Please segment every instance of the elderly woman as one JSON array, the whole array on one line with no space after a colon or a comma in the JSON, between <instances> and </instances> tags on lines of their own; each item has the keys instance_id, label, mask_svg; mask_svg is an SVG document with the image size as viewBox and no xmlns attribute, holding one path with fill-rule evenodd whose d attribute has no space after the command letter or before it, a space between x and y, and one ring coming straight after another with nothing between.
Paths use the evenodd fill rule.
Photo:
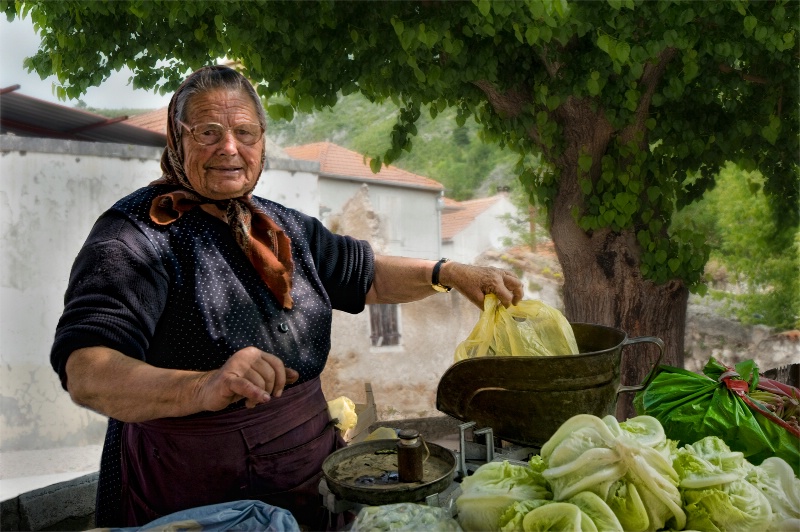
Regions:
<instances>
[{"instance_id":1,"label":"elderly woman","mask_svg":"<svg viewBox=\"0 0 800 532\"><path fill-rule=\"evenodd\" d=\"M323 459L344 443L330 421L319 378L330 348L332 308L358 314L366 304L411 302L437 293L432 285L453 287L480 307L485 293L494 293L506 306L517 303L523 294L519 279L505 271L447 262L374 255L368 243L329 232L318 220L252 194L265 162L265 113L253 86L235 70L219 66L202 68L186 79L171 99L161 178L121 200L99 218L75 261L50 358L72 400L110 418L101 463L96 520L97 526L137 526L178 510L239 499L258 499L290 510L304 527L321 528L324 515L317 490Z\"/></svg>"}]
</instances>

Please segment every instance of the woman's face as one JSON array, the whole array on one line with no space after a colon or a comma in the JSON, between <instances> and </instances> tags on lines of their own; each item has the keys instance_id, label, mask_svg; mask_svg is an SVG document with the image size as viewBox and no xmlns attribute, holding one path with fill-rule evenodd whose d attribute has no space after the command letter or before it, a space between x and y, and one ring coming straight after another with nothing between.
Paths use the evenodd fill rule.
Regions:
<instances>
[{"instance_id":1,"label":"woman's face","mask_svg":"<svg viewBox=\"0 0 800 532\"><path fill-rule=\"evenodd\" d=\"M237 141L231 130L226 130L222 139L217 144L205 145L197 142L187 128L178 124L183 129L181 139L184 156L184 171L190 183L196 192L208 198L218 200L239 197L252 190L260 176L263 139L250 146ZM185 124L191 128L200 124L217 123L227 128L246 123L259 124L259 117L253 103L247 95L238 91L221 89L195 95L188 102Z\"/></svg>"}]
</instances>

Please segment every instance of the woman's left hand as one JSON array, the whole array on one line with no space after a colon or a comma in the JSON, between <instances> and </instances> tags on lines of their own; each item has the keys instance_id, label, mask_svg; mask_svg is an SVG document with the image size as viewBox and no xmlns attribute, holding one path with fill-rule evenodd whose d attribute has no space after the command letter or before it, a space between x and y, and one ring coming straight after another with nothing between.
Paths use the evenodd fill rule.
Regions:
<instances>
[{"instance_id":1,"label":"woman's left hand","mask_svg":"<svg viewBox=\"0 0 800 532\"><path fill-rule=\"evenodd\" d=\"M509 271L494 267L489 267L469 265L456 262L447 262L442 265L439 275L440 282L444 285L453 287L466 297L482 310L483 308L484 296L490 293L495 294L504 307L517 304L522 298L524 294L522 283L516 275Z\"/></svg>"}]
</instances>

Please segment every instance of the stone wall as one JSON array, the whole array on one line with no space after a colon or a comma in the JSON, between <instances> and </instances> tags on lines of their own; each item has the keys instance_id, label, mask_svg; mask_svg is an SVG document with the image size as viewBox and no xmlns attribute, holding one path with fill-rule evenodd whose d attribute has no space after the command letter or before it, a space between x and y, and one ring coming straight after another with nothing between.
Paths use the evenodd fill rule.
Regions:
<instances>
[{"instance_id":1,"label":"stone wall","mask_svg":"<svg viewBox=\"0 0 800 532\"><path fill-rule=\"evenodd\" d=\"M710 306L697 303L690 303L687 313L685 344L685 368L699 373L711 356L720 362L730 366L747 359L753 359L758 365L760 372L800 362L800 331L777 332L765 326L748 326L734 320L722 317Z\"/></svg>"}]
</instances>

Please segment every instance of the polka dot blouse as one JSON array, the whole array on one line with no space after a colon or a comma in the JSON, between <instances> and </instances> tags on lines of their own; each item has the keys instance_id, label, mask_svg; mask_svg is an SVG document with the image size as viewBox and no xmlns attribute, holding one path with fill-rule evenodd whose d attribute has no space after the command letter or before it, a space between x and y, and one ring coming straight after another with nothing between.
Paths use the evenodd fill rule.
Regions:
<instances>
[{"instance_id":1,"label":"polka dot blouse","mask_svg":"<svg viewBox=\"0 0 800 532\"><path fill-rule=\"evenodd\" d=\"M82 347L105 346L159 367L203 371L219 368L234 352L251 345L282 358L285 365L300 372L298 384L319 376L325 364L330 347L332 308L356 314L363 310L374 272L374 255L367 242L331 233L318 220L268 200L254 197L254 201L283 229L291 241L294 266L291 311L282 308L236 243L227 225L197 207L170 225L158 226L149 219L149 208L153 198L167 191L169 187L144 187L118 202L98 219L74 263L65 297L65 309L58 324L50 359L66 390L65 364L70 353ZM110 420L103 460L118 453L118 421ZM100 490L113 471L101 464Z\"/></svg>"}]
</instances>

